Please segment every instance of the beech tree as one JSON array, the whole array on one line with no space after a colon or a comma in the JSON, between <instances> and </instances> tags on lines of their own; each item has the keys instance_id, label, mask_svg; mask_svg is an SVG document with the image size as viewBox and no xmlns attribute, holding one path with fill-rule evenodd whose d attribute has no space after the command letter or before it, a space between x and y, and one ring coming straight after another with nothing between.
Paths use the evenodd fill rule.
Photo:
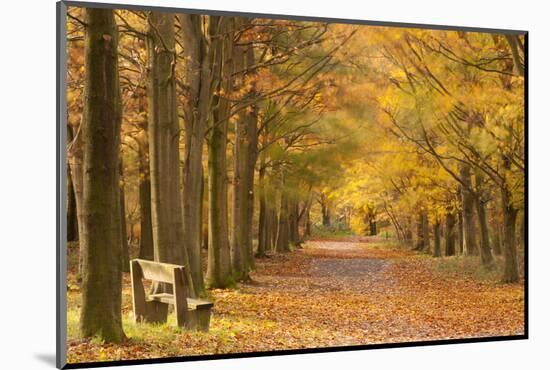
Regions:
<instances>
[{"instance_id":1,"label":"beech tree","mask_svg":"<svg viewBox=\"0 0 550 370\"><path fill-rule=\"evenodd\" d=\"M183 228L180 186L180 166L179 141L180 129L179 125L176 94L175 53L175 36L174 15L170 13L158 12L149 12L148 17L148 36L147 40L148 72L147 84L148 110L149 155L151 188L151 208L154 254L155 261L177 264L189 267L187 251L183 244ZM188 268L186 270L188 281L192 282L191 274ZM189 284L190 294L194 295L194 285ZM160 286L156 289L165 289Z\"/></svg>"},{"instance_id":2,"label":"beech tree","mask_svg":"<svg viewBox=\"0 0 550 370\"><path fill-rule=\"evenodd\" d=\"M213 51L212 71L214 82L214 90L216 94L213 98L213 109L209 128L208 147L208 212L209 217L208 238L208 262L206 282L209 287L224 288L233 284L228 227L227 190L227 160L226 156L228 123L230 115L230 102L221 94L232 90L233 56L233 37L234 23L231 18L211 16L209 29Z\"/></svg>"},{"instance_id":3,"label":"beech tree","mask_svg":"<svg viewBox=\"0 0 550 370\"><path fill-rule=\"evenodd\" d=\"M119 156L121 113L121 100L119 83L117 54L118 36L113 11L105 9L87 9L85 13L86 30L85 35L85 59L86 75L84 91L84 105L82 133L86 138L83 150L83 172L82 221L80 240L83 253L82 304L80 319L80 332L83 337L97 336L106 341L113 342L121 341L125 336L122 328L121 311L122 268L121 263L122 246L119 177Z\"/></svg>"}]
</instances>

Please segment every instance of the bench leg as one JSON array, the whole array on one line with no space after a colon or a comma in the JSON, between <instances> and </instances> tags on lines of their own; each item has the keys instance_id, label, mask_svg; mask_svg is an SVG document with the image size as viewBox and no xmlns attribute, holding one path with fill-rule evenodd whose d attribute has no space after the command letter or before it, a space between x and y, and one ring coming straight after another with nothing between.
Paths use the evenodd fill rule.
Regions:
<instances>
[{"instance_id":1,"label":"bench leg","mask_svg":"<svg viewBox=\"0 0 550 370\"><path fill-rule=\"evenodd\" d=\"M196 314L195 313L196 319L196 330L204 332L208 332L209 330L209 326L211 315L211 309L209 308L201 309L195 310Z\"/></svg>"}]
</instances>

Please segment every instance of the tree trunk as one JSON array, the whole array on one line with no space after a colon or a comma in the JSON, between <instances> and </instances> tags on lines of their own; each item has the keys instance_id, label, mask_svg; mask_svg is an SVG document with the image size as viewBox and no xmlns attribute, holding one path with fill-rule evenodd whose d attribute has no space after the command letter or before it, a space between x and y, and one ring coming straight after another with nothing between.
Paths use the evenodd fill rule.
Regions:
<instances>
[{"instance_id":1,"label":"tree trunk","mask_svg":"<svg viewBox=\"0 0 550 370\"><path fill-rule=\"evenodd\" d=\"M180 265L189 266L187 252L183 245L183 222L180 186L179 135L180 131L178 119L176 91L174 15L170 13L150 12L148 21L149 25L147 44L148 66L147 93L148 101L150 180L151 178L151 204L154 256L155 261ZM190 296L195 296L190 269L185 269ZM168 289L163 283L153 288L157 293Z\"/></svg>"},{"instance_id":2,"label":"tree trunk","mask_svg":"<svg viewBox=\"0 0 550 370\"><path fill-rule=\"evenodd\" d=\"M279 220L277 211L274 205L270 210L270 225L271 247L271 251L275 251L277 247L277 242L279 230Z\"/></svg>"},{"instance_id":3,"label":"tree trunk","mask_svg":"<svg viewBox=\"0 0 550 370\"><path fill-rule=\"evenodd\" d=\"M371 219L369 227L370 231L370 235L372 236L376 236L377 234L377 225L376 221L372 220Z\"/></svg>"},{"instance_id":4,"label":"tree trunk","mask_svg":"<svg viewBox=\"0 0 550 370\"><path fill-rule=\"evenodd\" d=\"M429 253L430 251L430 236L429 229L430 231L429 224L428 216L427 212L423 212L422 224L423 230L424 243L424 247L423 251Z\"/></svg>"},{"instance_id":5,"label":"tree trunk","mask_svg":"<svg viewBox=\"0 0 550 370\"><path fill-rule=\"evenodd\" d=\"M289 235L289 242L294 246L298 245L299 241L298 226L298 211L297 207L298 207L297 203L294 201L287 200L288 204L288 213Z\"/></svg>"},{"instance_id":6,"label":"tree trunk","mask_svg":"<svg viewBox=\"0 0 550 370\"><path fill-rule=\"evenodd\" d=\"M459 255L463 255L464 253L464 246L465 242L464 233L464 223L463 214L461 210L459 210L456 216L458 220L458 237L457 254Z\"/></svg>"},{"instance_id":7,"label":"tree trunk","mask_svg":"<svg viewBox=\"0 0 550 370\"><path fill-rule=\"evenodd\" d=\"M240 112L235 119L235 143L233 147L233 159L234 159L232 188L232 215L231 219L232 223L231 244L231 263L233 271L233 275L236 280L242 280L248 277L247 255L248 251L248 205L247 170L248 156L249 152L248 147L249 143L247 139L247 121L245 118L245 112ZM235 65L235 71L242 71L244 68L245 48L240 46L233 47L233 58ZM240 25L240 19L236 22Z\"/></svg>"},{"instance_id":8,"label":"tree trunk","mask_svg":"<svg viewBox=\"0 0 550 370\"><path fill-rule=\"evenodd\" d=\"M516 225L516 221L518 210L514 208L511 202L511 193L505 188L501 190L502 205L504 216L504 253L505 265L503 277L503 282L508 283L514 283L519 281L519 275L517 259L516 238L515 231Z\"/></svg>"},{"instance_id":9,"label":"tree trunk","mask_svg":"<svg viewBox=\"0 0 550 370\"><path fill-rule=\"evenodd\" d=\"M467 255L476 255L478 252L476 242L476 235L474 213L475 194L472 193L471 169L468 165L462 164L460 167L460 175L461 181L467 185L461 187L462 203L463 231L464 235L464 250Z\"/></svg>"},{"instance_id":10,"label":"tree trunk","mask_svg":"<svg viewBox=\"0 0 550 370\"><path fill-rule=\"evenodd\" d=\"M120 158L119 163L119 174L120 178L119 182L120 192L120 208L121 230L121 234L122 256L121 255L122 271L125 272L130 272L129 260L130 262L128 241L127 232L126 212L125 193L125 189L123 173L123 165L122 158Z\"/></svg>"},{"instance_id":11,"label":"tree trunk","mask_svg":"<svg viewBox=\"0 0 550 370\"><path fill-rule=\"evenodd\" d=\"M323 203L321 206L322 206L322 220L323 226L327 226L327 227L331 225L330 215L330 211L329 206Z\"/></svg>"},{"instance_id":12,"label":"tree trunk","mask_svg":"<svg viewBox=\"0 0 550 370\"><path fill-rule=\"evenodd\" d=\"M67 225L67 242L77 241L79 237L78 232L78 220L77 215L76 196L69 165L67 165L67 211L66 209L67 215L66 219ZM67 135L68 143L71 143L73 139L73 136L71 127L67 126Z\"/></svg>"},{"instance_id":13,"label":"tree trunk","mask_svg":"<svg viewBox=\"0 0 550 370\"><path fill-rule=\"evenodd\" d=\"M481 260L483 266L488 267L492 267L494 262L491 250L489 236L489 231L486 214L485 201L481 198L476 200L476 204L478 219L480 227L480 238Z\"/></svg>"},{"instance_id":14,"label":"tree trunk","mask_svg":"<svg viewBox=\"0 0 550 370\"><path fill-rule=\"evenodd\" d=\"M277 240L276 244L277 252L286 252L290 251L289 244L289 220L288 216L289 212L288 202L286 194L284 192L281 192L281 197L280 210L278 220L278 227Z\"/></svg>"},{"instance_id":15,"label":"tree trunk","mask_svg":"<svg viewBox=\"0 0 550 370\"><path fill-rule=\"evenodd\" d=\"M139 153L139 193L140 215L140 233L139 258L149 260L154 260L153 243L152 221L151 210L151 186L149 166L149 152L146 124L144 130L138 135Z\"/></svg>"},{"instance_id":16,"label":"tree trunk","mask_svg":"<svg viewBox=\"0 0 550 370\"><path fill-rule=\"evenodd\" d=\"M83 149L84 143L82 131L85 123L85 117L83 112L79 127L67 149L67 153L70 170L70 175L74 191L77 219L77 223L79 239L81 240L83 219L82 209L83 195ZM79 245L79 250L78 271L81 278L84 275L83 266L83 252L81 242Z\"/></svg>"},{"instance_id":17,"label":"tree trunk","mask_svg":"<svg viewBox=\"0 0 550 370\"><path fill-rule=\"evenodd\" d=\"M428 220L426 211L421 211L418 216L417 231L417 242L415 250L422 251L429 250L429 239Z\"/></svg>"},{"instance_id":18,"label":"tree trunk","mask_svg":"<svg viewBox=\"0 0 550 370\"><path fill-rule=\"evenodd\" d=\"M182 29L182 41L185 58L186 96L186 102L183 107L185 130L185 147L183 176L183 245L188 252L191 272L195 291L198 296L205 296L206 293L204 283L201 254L202 214L202 186L203 178L202 157L205 132L211 104L212 86L211 64L212 60L212 49L208 49L202 32L200 15L180 14L179 17Z\"/></svg>"},{"instance_id":19,"label":"tree trunk","mask_svg":"<svg viewBox=\"0 0 550 370\"><path fill-rule=\"evenodd\" d=\"M497 223L496 228L495 226L494 231L493 236L494 234L493 250L495 255L502 255L502 245L501 228L500 224Z\"/></svg>"},{"instance_id":20,"label":"tree trunk","mask_svg":"<svg viewBox=\"0 0 550 370\"><path fill-rule=\"evenodd\" d=\"M258 229L259 233L258 240L258 249L256 255L258 257L265 257L266 252L269 248L268 231L268 216L266 194L265 187L265 157L266 156L262 155L260 161L259 182L258 186L259 190L259 201L260 205L259 210L259 214Z\"/></svg>"},{"instance_id":21,"label":"tree trunk","mask_svg":"<svg viewBox=\"0 0 550 370\"><path fill-rule=\"evenodd\" d=\"M118 342L126 338L122 329L121 308L122 275L121 270L121 222L119 182L119 158L121 115L121 100L119 83L117 58L118 36L113 10L88 8L85 12L86 31L85 38L85 66L86 74L84 92L84 125L82 133L86 138L84 146L81 242L83 254L82 306L80 317L80 334L84 337L97 336L106 342Z\"/></svg>"},{"instance_id":22,"label":"tree trunk","mask_svg":"<svg viewBox=\"0 0 550 370\"><path fill-rule=\"evenodd\" d=\"M445 255L450 256L455 255L455 215L451 212L446 213L446 220L445 241L446 245L445 246Z\"/></svg>"},{"instance_id":23,"label":"tree trunk","mask_svg":"<svg viewBox=\"0 0 550 370\"><path fill-rule=\"evenodd\" d=\"M253 221L255 200L254 185L255 169L258 155L257 132L258 111L256 106L252 106L252 112L247 113L247 136L249 153L248 154L246 179L247 187L247 240L247 264L249 269L251 270L255 269L255 265L253 245ZM249 53L253 49L249 47ZM251 62L250 60L249 60L249 67Z\"/></svg>"},{"instance_id":24,"label":"tree trunk","mask_svg":"<svg viewBox=\"0 0 550 370\"><path fill-rule=\"evenodd\" d=\"M311 228L310 209L311 211L310 207L308 207L305 214L305 228L304 237L306 238L311 236Z\"/></svg>"},{"instance_id":25,"label":"tree trunk","mask_svg":"<svg viewBox=\"0 0 550 370\"><path fill-rule=\"evenodd\" d=\"M227 190L227 170L226 160L228 116L230 109L229 101L218 95L214 97L213 105L215 108L212 115L213 120L210 133L210 138L208 148L208 183L209 203L208 209L209 217L209 238L207 280L207 285L214 288L226 288L233 283L231 268L230 251L228 229ZM210 31L215 55L213 75L217 80L215 90L222 90L227 92L231 90L231 76L233 72L232 60L233 32L227 23L232 21L228 18L212 16L211 18Z\"/></svg>"},{"instance_id":26,"label":"tree trunk","mask_svg":"<svg viewBox=\"0 0 550 370\"><path fill-rule=\"evenodd\" d=\"M232 265L234 276L239 279L248 279L249 273L254 267L252 224L254 208L254 174L257 157L257 107L253 105L238 114L235 124L234 166L233 189L232 245L231 247ZM251 68L255 65L254 54L254 48L235 45L233 52L236 72ZM251 100L256 96L253 88L246 98ZM239 20L236 25L236 29L246 24ZM249 76L243 76L242 81ZM236 90L242 86L235 86Z\"/></svg>"},{"instance_id":27,"label":"tree trunk","mask_svg":"<svg viewBox=\"0 0 550 370\"><path fill-rule=\"evenodd\" d=\"M489 235L489 230L486 211L486 200L485 193L483 190L483 174L479 171L475 171L475 183L477 190L477 195L475 198L476 209L478 217L478 221L480 228L480 252L482 265L487 268L491 268L494 267L494 261L491 249Z\"/></svg>"},{"instance_id":28,"label":"tree trunk","mask_svg":"<svg viewBox=\"0 0 550 370\"><path fill-rule=\"evenodd\" d=\"M440 234L441 224L439 219L437 219L434 224L433 232L434 234L434 247L433 256L436 257L441 257L441 243Z\"/></svg>"}]
</instances>

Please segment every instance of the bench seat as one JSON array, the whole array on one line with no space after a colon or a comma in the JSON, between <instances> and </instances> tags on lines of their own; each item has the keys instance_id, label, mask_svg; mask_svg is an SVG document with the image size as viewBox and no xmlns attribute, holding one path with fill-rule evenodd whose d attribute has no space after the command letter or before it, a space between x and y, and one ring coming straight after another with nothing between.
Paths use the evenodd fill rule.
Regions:
<instances>
[{"instance_id":1,"label":"bench seat","mask_svg":"<svg viewBox=\"0 0 550 370\"><path fill-rule=\"evenodd\" d=\"M187 298L187 305L189 309L194 309L198 310L203 309L212 308L214 304L210 301L199 299ZM147 301L155 301L173 305L174 303L174 298L173 294L165 293L160 293L156 294L150 294L147 299Z\"/></svg>"}]
</instances>

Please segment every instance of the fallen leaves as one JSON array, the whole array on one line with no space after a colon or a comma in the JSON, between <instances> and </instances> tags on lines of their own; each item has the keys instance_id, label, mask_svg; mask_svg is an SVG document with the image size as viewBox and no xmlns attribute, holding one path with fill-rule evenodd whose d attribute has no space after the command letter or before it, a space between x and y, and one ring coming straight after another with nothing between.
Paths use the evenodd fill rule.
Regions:
<instances>
[{"instance_id":1,"label":"fallen leaves","mask_svg":"<svg viewBox=\"0 0 550 370\"><path fill-rule=\"evenodd\" d=\"M303 249L258 260L257 269L252 275L253 282L239 285L237 290L211 290L215 304L209 333L190 332L173 327L171 322L163 325L137 324L132 323L128 279L124 281L123 301L124 327L130 339L121 345L108 345L69 336L68 349L68 362L79 362L207 354L248 352L426 340L496 336L522 334L524 330L524 294L522 284L506 285L477 281L468 276L463 278L449 277L436 273L432 267L437 261L390 245L371 242L313 241L307 243ZM72 284L69 295L69 311L73 312L78 309L79 297ZM69 325L75 326L77 321L69 319Z\"/></svg>"}]
</instances>

